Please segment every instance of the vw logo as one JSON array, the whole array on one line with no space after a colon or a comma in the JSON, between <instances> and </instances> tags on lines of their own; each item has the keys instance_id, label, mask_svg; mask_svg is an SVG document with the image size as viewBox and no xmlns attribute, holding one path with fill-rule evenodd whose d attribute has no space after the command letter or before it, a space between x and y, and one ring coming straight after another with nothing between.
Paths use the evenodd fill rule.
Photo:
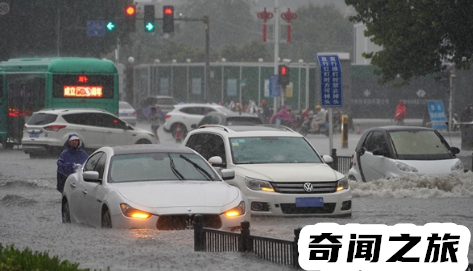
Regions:
<instances>
[{"instance_id":1,"label":"vw logo","mask_svg":"<svg viewBox=\"0 0 473 271\"><path fill-rule=\"evenodd\" d=\"M312 184L310 183L304 183L304 187L303 185L305 191L308 192L312 192L313 188Z\"/></svg>"}]
</instances>

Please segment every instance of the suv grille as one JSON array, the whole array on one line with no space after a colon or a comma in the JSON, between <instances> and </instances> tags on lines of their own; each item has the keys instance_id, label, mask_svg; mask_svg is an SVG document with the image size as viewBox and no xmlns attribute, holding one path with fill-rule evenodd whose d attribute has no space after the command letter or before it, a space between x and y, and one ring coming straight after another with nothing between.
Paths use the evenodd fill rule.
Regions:
<instances>
[{"instance_id":1,"label":"suv grille","mask_svg":"<svg viewBox=\"0 0 473 271\"><path fill-rule=\"evenodd\" d=\"M336 203L325 203L323 207L296 207L296 205L291 203L292 204L280 204L282 212L285 214L326 214L333 213L334 209L335 209Z\"/></svg>"},{"instance_id":2,"label":"suv grille","mask_svg":"<svg viewBox=\"0 0 473 271\"><path fill-rule=\"evenodd\" d=\"M336 192L337 181L333 182L271 182L271 186L272 185L276 192L286 194L323 194L332 193ZM312 192L307 192L304 188L304 184L309 183L312 185Z\"/></svg>"},{"instance_id":3,"label":"suv grille","mask_svg":"<svg viewBox=\"0 0 473 271\"><path fill-rule=\"evenodd\" d=\"M158 230L181 230L193 228L194 220L196 215L164 215L159 217L156 226ZM219 215L211 215L205 214L207 215L202 215L203 219L203 226L209 228L219 229L222 225Z\"/></svg>"}]
</instances>

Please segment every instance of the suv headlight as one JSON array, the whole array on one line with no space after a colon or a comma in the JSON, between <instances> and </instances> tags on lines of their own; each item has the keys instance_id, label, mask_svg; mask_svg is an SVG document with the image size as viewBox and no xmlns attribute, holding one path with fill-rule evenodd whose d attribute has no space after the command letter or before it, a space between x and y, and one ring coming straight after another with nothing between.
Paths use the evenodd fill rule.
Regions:
<instances>
[{"instance_id":1,"label":"suv headlight","mask_svg":"<svg viewBox=\"0 0 473 271\"><path fill-rule=\"evenodd\" d=\"M342 179L338 180L337 186L336 189L337 193L338 191L347 190L349 187L349 185L347 176L344 176Z\"/></svg>"},{"instance_id":2,"label":"suv headlight","mask_svg":"<svg viewBox=\"0 0 473 271\"><path fill-rule=\"evenodd\" d=\"M396 166L400 171L407 172L412 172L414 173L419 171L414 167L413 167L401 162L396 162Z\"/></svg>"},{"instance_id":3,"label":"suv headlight","mask_svg":"<svg viewBox=\"0 0 473 271\"><path fill-rule=\"evenodd\" d=\"M461 160L460 160L456 162L454 166L451 167L451 170L454 171L462 171L464 170L464 166Z\"/></svg>"},{"instance_id":4,"label":"suv headlight","mask_svg":"<svg viewBox=\"0 0 473 271\"><path fill-rule=\"evenodd\" d=\"M274 192L274 190L271 184L267 181L245 177L245 182L247 187L252 190L270 192Z\"/></svg>"}]
</instances>

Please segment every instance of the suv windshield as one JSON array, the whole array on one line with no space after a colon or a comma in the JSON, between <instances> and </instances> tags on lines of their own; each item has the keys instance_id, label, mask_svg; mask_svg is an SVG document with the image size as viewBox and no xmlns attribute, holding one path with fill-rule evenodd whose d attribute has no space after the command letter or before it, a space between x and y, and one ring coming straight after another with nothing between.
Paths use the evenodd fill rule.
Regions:
<instances>
[{"instance_id":1,"label":"suv windshield","mask_svg":"<svg viewBox=\"0 0 473 271\"><path fill-rule=\"evenodd\" d=\"M111 162L110 177L109 182L115 182L152 181L167 181L172 180L199 181L220 180L215 176L214 172L210 167L207 162L197 155L193 154L167 153L148 153L146 154L138 154L120 155L113 157ZM179 174L174 173L177 171Z\"/></svg>"},{"instance_id":2,"label":"suv windshield","mask_svg":"<svg viewBox=\"0 0 473 271\"><path fill-rule=\"evenodd\" d=\"M321 159L308 142L302 137L267 137L251 137L231 138L230 140L234 164L286 163L322 163Z\"/></svg>"},{"instance_id":3,"label":"suv windshield","mask_svg":"<svg viewBox=\"0 0 473 271\"><path fill-rule=\"evenodd\" d=\"M57 115L55 114L37 113L31 116L27 122L28 125L43 125L48 124L53 122L57 119Z\"/></svg>"},{"instance_id":4,"label":"suv windshield","mask_svg":"<svg viewBox=\"0 0 473 271\"><path fill-rule=\"evenodd\" d=\"M389 133L392 141L394 152L399 159L412 159L416 160L433 159L447 159L453 157L450 151L439 136L433 131L397 131Z\"/></svg>"}]
</instances>

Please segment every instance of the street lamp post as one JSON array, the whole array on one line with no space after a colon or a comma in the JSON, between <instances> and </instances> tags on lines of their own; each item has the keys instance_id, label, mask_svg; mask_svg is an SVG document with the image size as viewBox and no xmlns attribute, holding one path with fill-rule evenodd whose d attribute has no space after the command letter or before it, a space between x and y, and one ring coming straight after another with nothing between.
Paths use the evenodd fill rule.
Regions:
<instances>
[{"instance_id":1,"label":"street lamp post","mask_svg":"<svg viewBox=\"0 0 473 271\"><path fill-rule=\"evenodd\" d=\"M300 58L298 62L299 64L299 70L298 87L298 111L301 112L301 67L304 61L301 59Z\"/></svg>"},{"instance_id":2,"label":"street lamp post","mask_svg":"<svg viewBox=\"0 0 473 271\"><path fill-rule=\"evenodd\" d=\"M454 64L451 64L449 68L449 79L450 85L449 90L449 110L448 127L448 131L452 131L453 127L453 102L454 84L454 80L456 76L455 73L455 68Z\"/></svg>"},{"instance_id":3,"label":"street lamp post","mask_svg":"<svg viewBox=\"0 0 473 271\"><path fill-rule=\"evenodd\" d=\"M224 58L221 59L222 64L221 66L222 70L221 79L221 100L223 104L224 102L224 64L226 61L226 59Z\"/></svg>"},{"instance_id":4,"label":"street lamp post","mask_svg":"<svg viewBox=\"0 0 473 271\"><path fill-rule=\"evenodd\" d=\"M263 58L259 58L258 60L259 64L258 81L258 107L261 103L261 63L263 62Z\"/></svg>"},{"instance_id":5,"label":"street lamp post","mask_svg":"<svg viewBox=\"0 0 473 271\"><path fill-rule=\"evenodd\" d=\"M189 101L189 92L190 88L189 83L189 65L191 61L192 60L188 58L186 59L187 65L187 75L186 92L186 97L188 103Z\"/></svg>"}]
</instances>

